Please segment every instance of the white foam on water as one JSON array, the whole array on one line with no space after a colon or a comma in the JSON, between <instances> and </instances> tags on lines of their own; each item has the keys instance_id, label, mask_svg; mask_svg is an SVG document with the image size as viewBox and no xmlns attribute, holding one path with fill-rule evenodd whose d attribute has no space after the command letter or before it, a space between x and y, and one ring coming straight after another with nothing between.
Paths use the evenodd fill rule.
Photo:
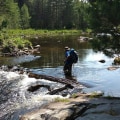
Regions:
<instances>
[{"instance_id":1,"label":"white foam on water","mask_svg":"<svg viewBox=\"0 0 120 120\"><path fill-rule=\"evenodd\" d=\"M1 79L6 79L6 81L13 80L21 76L16 72L9 72L0 70L0 79L3 80Z\"/></svg>"},{"instance_id":2,"label":"white foam on water","mask_svg":"<svg viewBox=\"0 0 120 120\"><path fill-rule=\"evenodd\" d=\"M30 78L26 75L21 81L20 84L21 82L21 86L27 86L32 83L35 83L37 80L34 78Z\"/></svg>"},{"instance_id":3,"label":"white foam on water","mask_svg":"<svg viewBox=\"0 0 120 120\"><path fill-rule=\"evenodd\" d=\"M26 74L23 79L19 82L20 90L19 92L21 97L22 97L24 102L23 101L22 106L32 107L38 105L40 105L46 102L50 102L55 100L57 98L67 98L70 96L63 97L60 95L49 95L46 93L50 92L48 90L44 91L38 90L34 92L28 92L27 89L31 86L38 85L38 84L42 85L46 85L50 86L51 89L56 89L62 87L63 85L59 83L43 79L41 79L29 78Z\"/></svg>"},{"instance_id":4,"label":"white foam on water","mask_svg":"<svg viewBox=\"0 0 120 120\"><path fill-rule=\"evenodd\" d=\"M6 78L9 80L13 80L21 75L17 74L19 73L13 72L6 72Z\"/></svg>"},{"instance_id":5,"label":"white foam on water","mask_svg":"<svg viewBox=\"0 0 120 120\"><path fill-rule=\"evenodd\" d=\"M29 88L27 87L38 85L36 84L43 85L50 85L48 86L56 88L63 85L59 83L59 84L55 82L43 79L41 79L29 78L28 75L25 75L24 77L20 82L21 89L27 90L23 88Z\"/></svg>"},{"instance_id":6,"label":"white foam on water","mask_svg":"<svg viewBox=\"0 0 120 120\"><path fill-rule=\"evenodd\" d=\"M57 98L67 98L70 96L63 97L60 95L48 95L47 93L49 92L47 88L41 88L34 92L29 92L27 89L31 86L38 85L47 85L51 87L51 89L56 89L61 87L63 85L61 84L56 82L48 81L50 80L41 79L29 78L27 74L26 73L22 74L20 74L17 72L10 72L2 71L1 69L0 74L0 82L2 82L2 84L5 80L5 84L3 85L7 86L6 89L10 88L10 92L12 89L12 91L9 96L9 92L8 95L4 96L4 93L3 93L3 97L4 97L10 96L6 102L3 101L3 104L0 105L4 107L0 107L2 110L0 112L1 115L0 116L1 117L10 112L11 111L15 111L19 109L23 109L25 108L29 109L37 107L39 107L43 104L53 101ZM2 112L2 111L6 111L7 112ZM1 86L0 90L2 88ZM4 92L6 90L2 91ZM9 84L10 83L12 84Z\"/></svg>"},{"instance_id":7,"label":"white foam on water","mask_svg":"<svg viewBox=\"0 0 120 120\"><path fill-rule=\"evenodd\" d=\"M55 89L60 87L63 86L62 84L54 82L48 80L42 79L29 78L28 76L24 76L26 77L20 81L21 85L21 89L20 94L24 100L24 103L23 101L22 106L26 107L24 106L26 106L30 108L37 105L41 105L46 102L50 102L55 100L57 98L68 98L69 96L69 95L65 97L64 97L60 95L50 95L46 94L50 91L46 91L48 90L42 92L39 90L38 89L36 93L36 91L34 92L28 92L27 90L29 86L33 86L37 84L48 85L52 88L50 89ZM26 91L27 93L28 96L26 96Z\"/></svg>"}]
</instances>

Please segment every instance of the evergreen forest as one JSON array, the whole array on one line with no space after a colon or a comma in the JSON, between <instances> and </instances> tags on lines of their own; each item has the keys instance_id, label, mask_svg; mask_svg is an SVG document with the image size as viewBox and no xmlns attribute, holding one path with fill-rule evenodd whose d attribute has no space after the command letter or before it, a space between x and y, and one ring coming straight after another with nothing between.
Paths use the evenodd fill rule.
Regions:
<instances>
[{"instance_id":1,"label":"evergreen forest","mask_svg":"<svg viewBox=\"0 0 120 120\"><path fill-rule=\"evenodd\" d=\"M6 27L10 29L14 29L18 28L25 29L31 28L38 29L79 29L83 30L87 28L93 29L97 32L105 32L110 29L113 29L113 27L118 27L120 23L120 15L118 11L119 11L120 7L120 1L118 0L101 0L103 1L97 0L0 0L0 27Z\"/></svg>"},{"instance_id":2,"label":"evergreen forest","mask_svg":"<svg viewBox=\"0 0 120 120\"><path fill-rule=\"evenodd\" d=\"M66 29L73 29L87 31L85 30L90 29L92 34L95 38L94 37L95 43L93 40L92 44L100 50L104 50L105 51L110 48L115 51L114 52L114 53L120 53L120 47L119 49L120 43L120 12L119 14L120 8L120 0L0 0L0 31L4 28L11 29L22 29L22 30L31 28L36 30L39 29L57 30Z\"/></svg>"},{"instance_id":3,"label":"evergreen forest","mask_svg":"<svg viewBox=\"0 0 120 120\"><path fill-rule=\"evenodd\" d=\"M18 28L25 29L31 28L38 29L78 29L83 29L87 27L87 20L86 22L87 16L85 10L88 5L81 1L77 0L0 0L0 23L1 27L5 27L14 29Z\"/></svg>"}]
</instances>

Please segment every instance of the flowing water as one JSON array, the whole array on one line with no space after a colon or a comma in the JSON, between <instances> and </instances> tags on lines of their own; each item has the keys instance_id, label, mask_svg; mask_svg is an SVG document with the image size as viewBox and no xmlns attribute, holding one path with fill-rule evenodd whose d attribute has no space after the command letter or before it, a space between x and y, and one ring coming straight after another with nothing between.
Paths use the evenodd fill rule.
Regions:
<instances>
[{"instance_id":1,"label":"flowing water","mask_svg":"<svg viewBox=\"0 0 120 120\"><path fill-rule=\"evenodd\" d=\"M76 36L72 36L68 38L57 38L57 40L52 38L48 40L49 39L39 39L33 40L31 41L35 44L33 45L40 44L41 46L40 53L35 55L31 55L11 58L9 57L1 57L0 60L0 65L15 65L19 64L24 67L29 69L33 72L38 74L42 74L56 77L61 78L66 78L66 75L65 77L63 72L64 50L64 46L69 46L73 48L77 51L79 58L78 63L74 64L73 66L71 79L75 79L79 82L85 85L92 86L88 88L86 87L82 90L86 92L100 91L104 92L104 95L108 96L113 96L120 97L120 92L119 94L120 88L119 86L120 82L120 69L113 70L111 71L107 69L108 67L112 66L113 58L110 58L106 56L101 52L94 52L88 43L81 43L78 41ZM21 75L16 72L12 72L2 71L2 68L0 71L0 120L18 120L20 116L21 115L36 108L38 108L42 105L53 100L57 97L63 97L60 95L47 95L48 90L44 88L42 88L32 93L27 91L28 87L33 86L31 85L43 84L51 86L51 88L58 88L62 86L60 83L52 82L42 79L29 78L26 74L21 74ZM102 59L103 59L107 62L103 63L98 62Z\"/></svg>"}]
</instances>

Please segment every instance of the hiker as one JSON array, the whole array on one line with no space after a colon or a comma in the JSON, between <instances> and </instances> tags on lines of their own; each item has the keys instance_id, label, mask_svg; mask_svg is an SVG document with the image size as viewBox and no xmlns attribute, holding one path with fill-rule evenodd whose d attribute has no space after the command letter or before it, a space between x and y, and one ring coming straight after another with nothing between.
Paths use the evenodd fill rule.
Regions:
<instances>
[{"instance_id":1,"label":"hiker","mask_svg":"<svg viewBox=\"0 0 120 120\"><path fill-rule=\"evenodd\" d=\"M73 63L76 63L78 59L78 57L74 50L75 49L70 49L70 48L66 46L65 49L65 55L64 66L63 70L64 70L65 75L70 75L71 77L72 67Z\"/></svg>"}]
</instances>

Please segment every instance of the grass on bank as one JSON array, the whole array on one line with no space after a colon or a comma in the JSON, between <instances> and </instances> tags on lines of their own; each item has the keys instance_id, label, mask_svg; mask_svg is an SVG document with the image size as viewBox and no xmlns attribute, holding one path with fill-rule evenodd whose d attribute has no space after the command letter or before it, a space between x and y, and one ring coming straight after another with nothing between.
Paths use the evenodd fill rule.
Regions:
<instances>
[{"instance_id":1,"label":"grass on bank","mask_svg":"<svg viewBox=\"0 0 120 120\"><path fill-rule=\"evenodd\" d=\"M3 50L3 52L8 52L13 51L9 49L12 48L21 48L28 47L32 46L32 44L29 39L32 38L41 37L39 38L46 37L55 37L60 36L75 35L79 35L79 36L83 33L82 30L43 30L27 29L23 30L19 29L2 29L0 32L0 46L2 46ZM89 31L91 30L87 30L87 33L91 32Z\"/></svg>"},{"instance_id":2,"label":"grass on bank","mask_svg":"<svg viewBox=\"0 0 120 120\"><path fill-rule=\"evenodd\" d=\"M82 33L82 31L80 30L40 30L28 29L24 30L18 29L14 30L10 29L12 30L8 30L7 33L12 36L12 35L15 36L31 36L29 37L38 36L51 36L66 35L74 35Z\"/></svg>"}]
</instances>

